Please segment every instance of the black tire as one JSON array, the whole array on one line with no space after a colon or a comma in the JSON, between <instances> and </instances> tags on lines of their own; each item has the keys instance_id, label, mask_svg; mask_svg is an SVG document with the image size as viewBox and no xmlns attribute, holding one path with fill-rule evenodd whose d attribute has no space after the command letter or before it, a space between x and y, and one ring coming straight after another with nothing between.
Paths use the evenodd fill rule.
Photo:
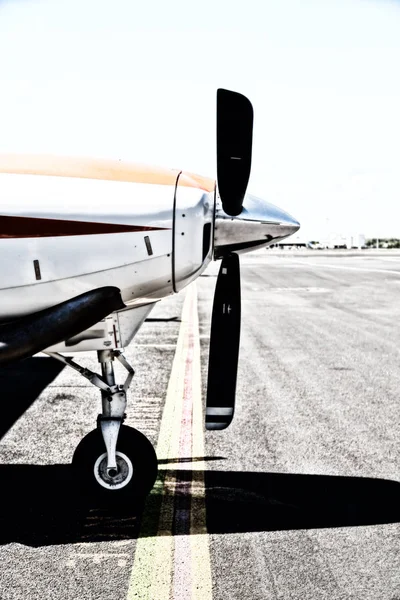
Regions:
<instances>
[{"instance_id":1,"label":"black tire","mask_svg":"<svg viewBox=\"0 0 400 600\"><path fill-rule=\"evenodd\" d=\"M100 428L95 429L85 436L78 445L73 455L72 464L82 492L86 500L97 503L103 503L107 505L123 504L143 501L154 485L157 475L157 457L151 442L139 431L131 427L122 425L119 433L117 445L117 453L123 453L131 463L133 472L128 483L121 483L121 487L103 487L96 477L95 472L96 461L105 453L105 446ZM104 473L104 458L96 470L97 476L101 479L101 465ZM124 463L127 463L122 457L116 458Z\"/></svg>"}]
</instances>

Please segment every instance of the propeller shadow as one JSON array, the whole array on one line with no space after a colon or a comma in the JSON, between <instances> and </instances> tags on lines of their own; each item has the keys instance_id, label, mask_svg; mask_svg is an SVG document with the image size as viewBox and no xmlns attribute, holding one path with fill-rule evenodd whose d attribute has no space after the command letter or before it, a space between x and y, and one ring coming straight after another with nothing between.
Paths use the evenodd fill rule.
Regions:
<instances>
[{"instance_id":1,"label":"propeller shadow","mask_svg":"<svg viewBox=\"0 0 400 600\"><path fill-rule=\"evenodd\" d=\"M147 500L144 513L143 506L122 508L118 510L88 505L78 492L71 467L67 465L40 466L16 465L0 465L0 480L7 483L0 498L0 544L15 542L31 546L133 539L139 535L146 536L156 535L161 514L170 515L169 528L162 530L165 535L203 533L206 525L209 533L227 534L232 533L357 526L400 522L400 484L394 481L370 478L249 472L173 470L160 470L160 481L170 477L175 481L170 493L166 487L162 493L154 490ZM190 514L191 509L198 516L192 520L192 527L186 528L181 515Z\"/></svg>"},{"instance_id":2,"label":"propeller shadow","mask_svg":"<svg viewBox=\"0 0 400 600\"><path fill-rule=\"evenodd\" d=\"M146 317L145 322L156 322L154 323L163 322L173 322L180 323L181 321L181 319L177 316L173 316L175 317L154 318L147 318Z\"/></svg>"},{"instance_id":3,"label":"propeller shadow","mask_svg":"<svg viewBox=\"0 0 400 600\"><path fill-rule=\"evenodd\" d=\"M207 493L207 525L209 533L229 533L357 526L400 522L400 482L370 478L315 475L245 472L218 472L212 471L204 473Z\"/></svg>"},{"instance_id":4,"label":"propeller shadow","mask_svg":"<svg viewBox=\"0 0 400 600\"><path fill-rule=\"evenodd\" d=\"M63 369L64 365L55 360L48 357L34 357L0 368L0 387L2 391L3 398L12 398L12 402L3 402L1 411L0 428L0 439L33 403L47 386L52 382Z\"/></svg>"}]
</instances>

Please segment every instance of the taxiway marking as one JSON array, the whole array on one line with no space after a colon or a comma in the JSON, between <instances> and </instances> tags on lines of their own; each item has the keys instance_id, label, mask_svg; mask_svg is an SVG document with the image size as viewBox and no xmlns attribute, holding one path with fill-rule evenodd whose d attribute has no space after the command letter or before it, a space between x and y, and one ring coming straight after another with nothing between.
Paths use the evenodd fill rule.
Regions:
<instances>
[{"instance_id":1,"label":"taxiway marking","mask_svg":"<svg viewBox=\"0 0 400 600\"><path fill-rule=\"evenodd\" d=\"M147 347L162 348L167 349L171 348L175 349L176 348L176 344L168 344L148 343L138 343L134 346L137 348L143 347Z\"/></svg>"},{"instance_id":2,"label":"taxiway marking","mask_svg":"<svg viewBox=\"0 0 400 600\"><path fill-rule=\"evenodd\" d=\"M115 559L117 560L117 565L121 567L126 566L127 561L129 558L129 554L127 553L100 552L95 553L77 552L78 553L71 554L65 566L74 568L76 566L77 560L88 560L95 564L100 564L104 561L110 562L110 560Z\"/></svg>"},{"instance_id":3,"label":"taxiway marking","mask_svg":"<svg viewBox=\"0 0 400 600\"><path fill-rule=\"evenodd\" d=\"M168 460L204 455L204 423L201 399L200 351L196 285L192 284L187 291L182 313L182 320L168 388L157 447L157 457L166 461L164 469L160 471L155 487L147 503L138 540L128 589L127 600L182 600L211 600L212 588L209 546L206 523L204 473L206 467L204 461L189 463L172 462L168 464ZM154 511L154 501L161 498L158 509Z\"/></svg>"},{"instance_id":4,"label":"taxiway marking","mask_svg":"<svg viewBox=\"0 0 400 600\"><path fill-rule=\"evenodd\" d=\"M308 268L309 266L326 269L332 269L354 271L358 272L375 273L388 273L398 275L400 276L400 271L384 269L368 268L356 267L340 265L324 264L325 263L308 262L306 263L293 261L293 263L289 265L281 265L287 268L295 268L299 266L304 268Z\"/></svg>"}]
</instances>

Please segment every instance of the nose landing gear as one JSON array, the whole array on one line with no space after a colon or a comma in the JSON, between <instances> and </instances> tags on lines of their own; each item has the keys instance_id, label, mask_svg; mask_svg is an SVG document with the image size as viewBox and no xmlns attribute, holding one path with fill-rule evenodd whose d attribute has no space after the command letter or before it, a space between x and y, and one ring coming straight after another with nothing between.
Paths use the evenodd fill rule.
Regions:
<instances>
[{"instance_id":1,"label":"nose landing gear","mask_svg":"<svg viewBox=\"0 0 400 600\"><path fill-rule=\"evenodd\" d=\"M143 500L155 483L157 472L157 457L151 442L138 430L122 424L125 418L126 394L134 374L133 369L118 350L102 350L97 352L102 372L101 376L80 366L71 359L56 353L46 353L77 371L102 391L102 413L98 418L97 428L84 437L76 448L72 462L80 487L87 499L105 501L108 505ZM125 383L121 386L115 383L113 364L114 358L118 359L128 372Z\"/></svg>"}]
</instances>

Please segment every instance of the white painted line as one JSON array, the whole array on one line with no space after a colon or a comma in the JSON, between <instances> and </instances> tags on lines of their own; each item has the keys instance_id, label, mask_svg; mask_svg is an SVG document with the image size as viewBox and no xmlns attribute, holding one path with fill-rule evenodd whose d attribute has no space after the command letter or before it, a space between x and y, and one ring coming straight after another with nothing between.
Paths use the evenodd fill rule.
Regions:
<instances>
[{"instance_id":1,"label":"white painted line","mask_svg":"<svg viewBox=\"0 0 400 600\"><path fill-rule=\"evenodd\" d=\"M283 267L290 268L296 268L299 266L306 268L310 267L310 266L319 268L328 269L346 270L359 272L384 273L394 274L400 276L400 268L399 271L383 269L373 269L356 267L336 265L325 264L309 262L305 263L293 262L289 265L282 265Z\"/></svg>"}]
</instances>

